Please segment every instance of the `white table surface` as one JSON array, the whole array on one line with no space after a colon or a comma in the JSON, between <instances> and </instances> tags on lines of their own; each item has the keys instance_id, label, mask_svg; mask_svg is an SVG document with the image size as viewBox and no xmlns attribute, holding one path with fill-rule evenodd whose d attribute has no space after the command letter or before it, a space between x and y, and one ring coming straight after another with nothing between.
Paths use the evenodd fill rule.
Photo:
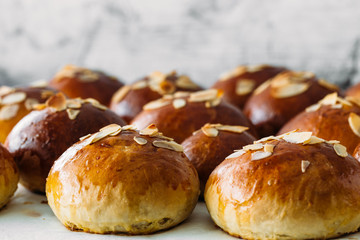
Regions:
<instances>
[{"instance_id":1,"label":"white table surface","mask_svg":"<svg viewBox=\"0 0 360 240\"><path fill-rule=\"evenodd\" d=\"M149 235L137 236L115 235L103 235L78 232L73 232L64 227L57 219L52 212L50 208L46 203L46 197L34 194L28 191L19 185L19 188L8 205L0 211L0 240L33 240L31 239L39 240L75 240L79 239L83 240L124 239L175 239L191 239L202 240L219 239L223 240L232 239L237 239L225 233L215 226L210 217L203 202L199 202L191 216L181 224L169 230ZM360 239L360 232L342 237L341 239Z\"/></svg>"}]
</instances>

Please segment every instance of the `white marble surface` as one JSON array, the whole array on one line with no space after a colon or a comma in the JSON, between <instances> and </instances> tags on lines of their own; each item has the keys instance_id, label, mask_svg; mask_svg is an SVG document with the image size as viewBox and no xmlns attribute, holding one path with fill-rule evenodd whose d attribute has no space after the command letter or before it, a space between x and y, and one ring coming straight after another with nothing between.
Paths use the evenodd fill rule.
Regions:
<instances>
[{"instance_id":1,"label":"white marble surface","mask_svg":"<svg viewBox=\"0 0 360 240\"><path fill-rule=\"evenodd\" d=\"M169 71L173 69L186 73L205 86L210 86L219 74L240 64L268 63L282 65L298 70L310 70L331 81L347 85L351 82L360 82L359 68L360 38L360 1L354 0L219 0L152 0L98 0L0 0L0 83L12 85L27 82L41 78L49 78L64 64L71 63L104 70L116 75L129 82L154 70Z\"/></svg>"}]
</instances>

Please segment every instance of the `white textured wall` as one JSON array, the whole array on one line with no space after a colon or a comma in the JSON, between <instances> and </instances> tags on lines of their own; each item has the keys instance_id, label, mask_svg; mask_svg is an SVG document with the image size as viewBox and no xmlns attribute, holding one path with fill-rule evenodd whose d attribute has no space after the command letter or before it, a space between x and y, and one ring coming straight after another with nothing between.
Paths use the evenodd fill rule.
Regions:
<instances>
[{"instance_id":1,"label":"white textured wall","mask_svg":"<svg viewBox=\"0 0 360 240\"><path fill-rule=\"evenodd\" d=\"M66 63L78 64L107 71L129 82L154 70L169 71L173 69L187 73L195 80L209 86L221 72L232 68L239 64L268 63L283 65L299 70L309 70L334 82L360 81L359 71L360 67L360 1L354 0L175 0L98 0L0 0L0 84L13 84L51 77L56 70Z\"/></svg>"}]
</instances>

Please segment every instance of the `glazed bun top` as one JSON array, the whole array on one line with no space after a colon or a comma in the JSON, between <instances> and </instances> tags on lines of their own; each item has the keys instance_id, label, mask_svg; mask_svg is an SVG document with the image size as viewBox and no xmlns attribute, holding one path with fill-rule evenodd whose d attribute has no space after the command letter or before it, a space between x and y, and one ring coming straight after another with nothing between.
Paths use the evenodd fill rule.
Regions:
<instances>
[{"instance_id":1,"label":"glazed bun top","mask_svg":"<svg viewBox=\"0 0 360 240\"><path fill-rule=\"evenodd\" d=\"M211 174L207 183L205 193L205 201L212 217L218 225L231 234L247 239L322 239L329 238L357 230L360 225L359 219L360 203L360 163L346 152L346 148L337 141L329 141L316 137L310 132L290 132L280 136L264 138L244 147L226 158Z\"/></svg>"},{"instance_id":2,"label":"glazed bun top","mask_svg":"<svg viewBox=\"0 0 360 240\"><path fill-rule=\"evenodd\" d=\"M310 106L304 111L296 116L283 126L283 127L278 134L282 134L291 130L298 129L301 131L310 131L317 136L328 140L337 139L346 147L348 152L352 153L357 145L360 141L360 102L353 98L347 98L348 100L339 97L336 92L326 96L316 104Z\"/></svg>"},{"instance_id":3,"label":"glazed bun top","mask_svg":"<svg viewBox=\"0 0 360 240\"><path fill-rule=\"evenodd\" d=\"M14 88L5 86L1 86L0 89L0 142L4 143L7 136L15 125L19 121L26 115L34 109L34 106L40 103L44 103L48 98L54 95L57 91L47 87L34 86L18 88Z\"/></svg>"},{"instance_id":4,"label":"glazed bun top","mask_svg":"<svg viewBox=\"0 0 360 240\"><path fill-rule=\"evenodd\" d=\"M268 80L257 88L247 102L244 108L244 113L254 125L257 131L260 136L267 136L276 134L284 124L297 114L302 111L307 107L315 103L328 94L335 91L338 91L338 88L322 79L318 80L313 73L307 72L300 72L286 71L277 75L272 79Z\"/></svg>"},{"instance_id":5,"label":"glazed bun top","mask_svg":"<svg viewBox=\"0 0 360 240\"><path fill-rule=\"evenodd\" d=\"M93 98L97 100L102 104L106 106L109 106L112 95L120 88L123 86L123 83L119 81L116 77L106 75L106 74L100 71L92 70L72 65L67 65L58 72L57 72L53 79L49 82L49 86L59 90L66 94L69 98L80 98L84 99L89 98Z\"/></svg>"},{"instance_id":6,"label":"glazed bun top","mask_svg":"<svg viewBox=\"0 0 360 240\"><path fill-rule=\"evenodd\" d=\"M166 74L159 72L154 72L145 78L130 85L127 85L118 90L114 95L111 102L110 108L121 117L125 120L129 122L140 112L141 112L144 105L151 101L158 99L167 94L172 94L178 91L187 91L192 92L201 90L201 87L194 83L188 76L184 75L178 75L175 70L173 72Z\"/></svg>"},{"instance_id":7,"label":"glazed bun top","mask_svg":"<svg viewBox=\"0 0 360 240\"><path fill-rule=\"evenodd\" d=\"M219 80L211 87L216 89L220 89L224 91L224 96L223 96L225 100L241 109L244 107L245 103L250 96L257 87L267 80L273 77L281 72L285 71L286 69L282 67L278 67L267 65L257 65L255 66L239 66L231 71L224 74L223 73Z\"/></svg>"},{"instance_id":8,"label":"glazed bun top","mask_svg":"<svg viewBox=\"0 0 360 240\"><path fill-rule=\"evenodd\" d=\"M360 83L359 83L357 84L356 84L347 89L346 93L344 94L347 96L351 97L360 98Z\"/></svg>"},{"instance_id":9,"label":"glazed bun top","mask_svg":"<svg viewBox=\"0 0 360 240\"><path fill-rule=\"evenodd\" d=\"M222 91L215 89L208 90L200 91L194 93L178 92L173 95L166 95L162 98L144 105L144 110L133 119L132 124L141 129L153 123L166 135L174 138L176 142L181 142L195 131L201 128L206 123L218 123L230 125L240 125L250 127L249 132L255 135L257 134L251 129L251 125L250 123L239 109L228 103L222 99Z\"/></svg>"}]
</instances>

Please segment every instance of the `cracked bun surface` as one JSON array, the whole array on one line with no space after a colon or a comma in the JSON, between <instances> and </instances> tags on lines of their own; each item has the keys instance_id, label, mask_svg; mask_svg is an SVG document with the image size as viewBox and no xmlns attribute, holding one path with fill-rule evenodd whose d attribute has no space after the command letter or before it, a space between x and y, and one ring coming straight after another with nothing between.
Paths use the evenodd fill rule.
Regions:
<instances>
[{"instance_id":1,"label":"cracked bun surface","mask_svg":"<svg viewBox=\"0 0 360 240\"><path fill-rule=\"evenodd\" d=\"M112 97L115 92L125 84L119 81L116 77L106 75L106 74L100 71L92 70L72 65L67 65L59 71L49 83L49 86L59 90L64 93L71 98L80 98L84 99L89 98L93 98L97 100L102 104L106 106L109 106Z\"/></svg>"},{"instance_id":2,"label":"cracked bun surface","mask_svg":"<svg viewBox=\"0 0 360 240\"><path fill-rule=\"evenodd\" d=\"M222 97L222 91L215 89L211 89L209 90L199 91L194 93L178 92L172 95L167 95L162 98L149 103L144 106L144 110L135 117L131 123L140 129L141 129L153 123L167 136L174 138L176 142L182 142L194 132L202 127L205 123L216 123L232 125L240 125L250 127L249 132L256 135L249 120L244 115L241 110L223 100Z\"/></svg>"},{"instance_id":3,"label":"cracked bun surface","mask_svg":"<svg viewBox=\"0 0 360 240\"><path fill-rule=\"evenodd\" d=\"M191 213L196 205L200 190L197 172L182 151L182 147L171 139L163 136L153 124L140 132L130 125L122 127L112 124L85 138L68 149L54 164L47 179L46 192L50 207L61 222L70 229L96 233L113 233L146 234L170 228L185 220Z\"/></svg>"},{"instance_id":4,"label":"cracked bun surface","mask_svg":"<svg viewBox=\"0 0 360 240\"><path fill-rule=\"evenodd\" d=\"M19 122L13 129L6 140L5 145L13 156L20 170L20 183L31 191L43 193L45 190L45 182L49 171L54 162L66 149L79 140L80 137L97 131L101 128L112 123L125 124L121 118L93 99L76 99L66 100L63 94L59 93L48 99L45 105L38 105L38 109L45 108L38 111L33 111Z\"/></svg>"},{"instance_id":5,"label":"cracked bun surface","mask_svg":"<svg viewBox=\"0 0 360 240\"><path fill-rule=\"evenodd\" d=\"M353 157L346 152L346 148L337 141L329 141L313 136L311 132L290 132L277 137L268 137L249 145L227 157L211 174L206 185L205 194L206 205L214 222L225 231L234 236L239 236L246 239L318 239L333 238L348 233L355 232L360 226L360 163Z\"/></svg>"},{"instance_id":6,"label":"cracked bun surface","mask_svg":"<svg viewBox=\"0 0 360 240\"><path fill-rule=\"evenodd\" d=\"M116 113L126 121L130 122L137 114L141 112L144 105L150 102L160 98L165 95L174 93L177 91L183 91L192 92L201 90L202 88L196 84L186 75L178 75L175 70L172 73L166 74L159 72L154 72L145 78L130 85L125 85L114 94L111 101L110 109Z\"/></svg>"},{"instance_id":7,"label":"cracked bun surface","mask_svg":"<svg viewBox=\"0 0 360 240\"><path fill-rule=\"evenodd\" d=\"M19 179L19 173L13 158L6 148L0 143L0 209L5 206L13 195L17 188L18 183Z\"/></svg>"}]
</instances>

